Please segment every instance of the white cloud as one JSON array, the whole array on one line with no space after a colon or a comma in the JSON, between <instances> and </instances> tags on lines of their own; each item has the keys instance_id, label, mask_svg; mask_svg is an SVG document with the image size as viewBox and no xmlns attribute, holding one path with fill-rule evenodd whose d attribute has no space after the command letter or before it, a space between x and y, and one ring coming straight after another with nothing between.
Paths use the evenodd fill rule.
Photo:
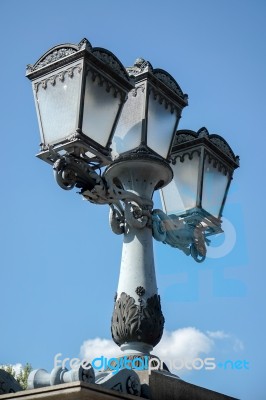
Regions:
<instances>
[{"instance_id":1,"label":"white cloud","mask_svg":"<svg viewBox=\"0 0 266 400\"><path fill-rule=\"evenodd\" d=\"M214 344L212 340L205 334L197 329L193 327L187 327L170 332L166 331L165 332L161 341L155 349L154 353L164 360L176 358L185 360L186 361L190 361L195 358L202 354L208 354L212 349Z\"/></svg>"},{"instance_id":2,"label":"white cloud","mask_svg":"<svg viewBox=\"0 0 266 400\"><path fill-rule=\"evenodd\" d=\"M23 365L21 363L17 363L13 365L12 364L13 369L15 372L16 376L20 374L23 368Z\"/></svg>"},{"instance_id":3,"label":"white cloud","mask_svg":"<svg viewBox=\"0 0 266 400\"><path fill-rule=\"evenodd\" d=\"M152 353L157 356L166 363L170 367L173 359L182 360L185 362L189 362L203 354L208 354L212 349L214 344L212 340L205 334L193 327L189 327L170 332L165 331L165 332L161 341ZM81 345L80 354L81 359L85 359L91 361L95 358L103 356L107 358L118 357L124 355L113 341L105 339L96 338L94 339L87 340Z\"/></svg>"},{"instance_id":4,"label":"white cloud","mask_svg":"<svg viewBox=\"0 0 266 400\"><path fill-rule=\"evenodd\" d=\"M233 349L236 352L243 351L244 349L244 345L242 341L233 335L226 333L223 331L218 331L210 332L212 331L207 331L208 336L213 339L218 339L227 340L227 346L229 349Z\"/></svg>"},{"instance_id":5,"label":"white cloud","mask_svg":"<svg viewBox=\"0 0 266 400\"><path fill-rule=\"evenodd\" d=\"M112 340L97 338L93 339L85 340L80 349L80 355L81 359L85 359L91 361L95 358L103 356L107 358L118 357L122 355L122 353L119 348Z\"/></svg>"},{"instance_id":6,"label":"white cloud","mask_svg":"<svg viewBox=\"0 0 266 400\"><path fill-rule=\"evenodd\" d=\"M230 337L230 335L222 331L207 331L207 334L210 338L215 339L225 339Z\"/></svg>"},{"instance_id":7,"label":"white cloud","mask_svg":"<svg viewBox=\"0 0 266 400\"><path fill-rule=\"evenodd\" d=\"M207 335L193 327L186 327L188 328L179 329L171 332L165 331L161 341L156 347L153 353L164 360L175 358L181 358L185 360L191 360L203 353L208 355L214 344L213 340L207 336ZM120 351L118 346L111 340L98 338L85 340L80 349L80 358L85 359L92 360L97 357L103 356L107 358L115 357L125 354Z\"/></svg>"},{"instance_id":8,"label":"white cloud","mask_svg":"<svg viewBox=\"0 0 266 400\"><path fill-rule=\"evenodd\" d=\"M152 354L158 356L160 360L164 361L171 371L179 375L183 375L188 372L188 369L178 370L175 371L170 365L174 365L174 360L176 361L178 366L180 366L180 361L190 364L197 358L201 358L203 361L206 357L210 357L214 358L218 342L220 347L222 340L229 352L233 350L236 351L243 350L244 346L242 341L223 331L208 331L205 333L193 327L187 327L170 332L165 331L161 341L155 348ZM84 341L80 349L80 355L81 359L85 359L91 361L95 358L103 356L107 358L117 357L125 355L113 341L106 339L96 338Z\"/></svg>"}]
</instances>

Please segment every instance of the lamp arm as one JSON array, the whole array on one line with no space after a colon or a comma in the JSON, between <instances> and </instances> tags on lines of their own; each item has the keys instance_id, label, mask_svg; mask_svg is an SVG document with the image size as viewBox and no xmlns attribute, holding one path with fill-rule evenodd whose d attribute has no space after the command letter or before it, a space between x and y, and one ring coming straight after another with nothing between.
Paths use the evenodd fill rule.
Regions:
<instances>
[{"instance_id":1,"label":"lamp arm","mask_svg":"<svg viewBox=\"0 0 266 400\"><path fill-rule=\"evenodd\" d=\"M75 187L81 188L80 194L87 200L96 204L107 204L111 207L109 217L109 223L114 233L119 234L124 233L126 223L137 229L141 229L145 227L149 220L150 214L153 204L152 200L144 198L130 191L124 189L105 179L94 169L95 167L91 165L85 160L72 154L68 154L61 156L50 148L51 157L55 160L53 167L55 179L59 186L65 190L69 190Z\"/></svg>"},{"instance_id":2,"label":"lamp arm","mask_svg":"<svg viewBox=\"0 0 266 400\"><path fill-rule=\"evenodd\" d=\"M107 204L111 207L109 217L110 226L114 233L121 234L125 232L126 224L136 229L142 229L148 225L152 230L153 237L157 240L179 249L187 255L191 255L197 262L201 262L205 260L206 254L206 240L203 226L199 222L189 223L182 218L165 214L162 210L156 209L152 211L153 203L151 199L144 198L133 192L119 187L112 181L106 180L95 170L95 166L90 164L85 160L72 154L60 155L51 149L51 155L55 161L53 166L55 178L59 186L65 190L69 190L75 187L80 188L82 196L87 200L95 204Z\"/></svg>"},{"instance_id":3,"label":"lamp arm","mask_svg":"<svg viewBox=\"0 0 266 400\"><path fill-rule=\"evenodd\" d=\"M129 191L123 189L105 180L100 174L96 172L95 167L91 165L84 159L71 154L67 154L63 156L60 155L51 148L49 149L54 162L53 167L55 179L59 186L65 190L69 190L76 187L81 189L81 193L85 199L93 203L102 204L115 204L117 205L122 201L126 203L132 201L140 208L147 204L152 207L153 203L152 201ZM121 211L121 206L119 207Z\"/></svg>"},{"instance_id":4,"label":"lamp arm","mask_svg":"<svg viewBox=\"0 0 266 400\"><path fill-rule=\"evenodd\" d=\"M187 255L191 255L197 262L202 262L205 260L207 252L205 242L208 243L205 237L203 226L199 223L196 225L188 223L181 218L176 216L174 217L169 216L159 209L154 209L152 212L152 232L155 239L171 246L179 249Z\"/></svg>"},{"instance_id":5,"label":"lamp arm","mask_svg":"<svg viewBox=\"0 0 266 400\"><path fill-rule=\"evenodd\" d=\"M186 255L190 255L190 251L189 246L191 237L190 230L180 219L176 219L175 222L166 214L162 210L158 209L154 209L152 213L152 221L153 237L157 240L170 245L183 251ZM186 233L186 235L183 234Z\"/></svg>"}]
</instances>

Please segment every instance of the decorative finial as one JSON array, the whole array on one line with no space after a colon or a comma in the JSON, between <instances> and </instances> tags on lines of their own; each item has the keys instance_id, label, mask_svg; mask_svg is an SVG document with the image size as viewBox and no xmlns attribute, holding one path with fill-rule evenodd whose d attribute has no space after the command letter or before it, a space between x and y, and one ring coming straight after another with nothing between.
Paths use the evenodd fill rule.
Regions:
<instances>
[{"instance_id":1,"label":"decorative finial","mask_svg":"<svg viewBox=\"0 0 266 400\"><path fill-rule=\"evenodd\" d=\"M206 127L203 127L199 129L197 133L198 133L198 137L208 137L209 135L209 133Z\"/></svg>"},{"instance_id":2,"label":"decorative finial","mask_svg":"<svg viewBox=\"0 0 266 400\"><path fill-rule=\"evenodd\" d=\"M90 50L92 49L92 45L91 44L88 40L89 39L84 38L79 42L78 47L80 50L84 50L85 49Z\"/></svg>"},{"instance_id":3,"label":"decorative finial","mask_svg":"<svg viewBox=\"0 0 266 400\"><path fill-rule=\"evenodd\" d=\"M145 59L141 58L137 58L135 61L134 66L139 67L137 68L141 68L144 63L146 63Z\"/></svg>"}]
</instances>

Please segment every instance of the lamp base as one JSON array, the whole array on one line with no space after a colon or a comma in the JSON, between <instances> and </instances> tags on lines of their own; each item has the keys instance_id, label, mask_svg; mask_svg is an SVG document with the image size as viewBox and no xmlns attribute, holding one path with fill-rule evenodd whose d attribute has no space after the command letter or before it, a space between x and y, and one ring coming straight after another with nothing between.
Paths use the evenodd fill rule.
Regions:
<instances>
[{"instance_id":1,"label":"lamp base","mask_svg":"<svg viewBox=\"0 0 266 400\"><path fill-rule=\"evenodd\" d=\"M127 156L116 160L108 166L104 174L104 177L109 185L116 184L114 185L122 187L126 190L130 191L151 200L154 190L160 189L170 183L173 177L173 173L169 164L164 160L152 154L140 153L134 153Z\"/></svg>"}]
</instances>

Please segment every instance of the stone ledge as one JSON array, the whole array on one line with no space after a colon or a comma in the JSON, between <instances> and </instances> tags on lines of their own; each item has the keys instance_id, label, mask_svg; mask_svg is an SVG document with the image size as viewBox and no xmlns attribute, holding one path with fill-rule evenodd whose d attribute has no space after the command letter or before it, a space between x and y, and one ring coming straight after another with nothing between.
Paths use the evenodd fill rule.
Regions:
<instances>
[{"instance_id":1,"label":"stone ledge","mask_svg":"<svg viewBox=\"0 0 266 400\"><path fill-rule=\"evenodd\" d=\"M6 394L0 396L0 400L11 400L15 399L20 400L37 400L41 399L58 400L113 400L120 399L131 400L142 399L139 397L118 392L114 390L103 389L100 385L93 384L89 384L82 382L78 381L70 383L63 384L35 389L22 391L14 393Z\"/></svg>"},{"instance_id":2,"label":"stone ledge","mask_svg":"<svg viewBox=\"0 0 266 400\"><path fill-rule=\"evenodd\" d=\"M142 397L138 397L113 390L105 389L99 385L95 384L90 384L80 381L52 386L44 387L36 389L21 391L14 393L0 395L0 400L39 400L43 399L52 400L114 400L118 399L131 400L143 399L158 400L237 400L239 399L198 386L186 382L171 373L159 371L152 371L149 376L148 371L137 371L142 385Z\"/></svg>"},{"instance_id":3,"label":"stone ledge","mask_svg":"<svg viewBox=\"0 0 266 400\"><path fill-rule=\"evenodd\" d=\"M220 393L198 386L192 384L184 381L175 375L165 371L151 371L150 375L145 371L139 371L138 373L142 386L142 396L150 399L151 400L239 400L235 398L221 393Z\"/></svg>"}]
</instances>

